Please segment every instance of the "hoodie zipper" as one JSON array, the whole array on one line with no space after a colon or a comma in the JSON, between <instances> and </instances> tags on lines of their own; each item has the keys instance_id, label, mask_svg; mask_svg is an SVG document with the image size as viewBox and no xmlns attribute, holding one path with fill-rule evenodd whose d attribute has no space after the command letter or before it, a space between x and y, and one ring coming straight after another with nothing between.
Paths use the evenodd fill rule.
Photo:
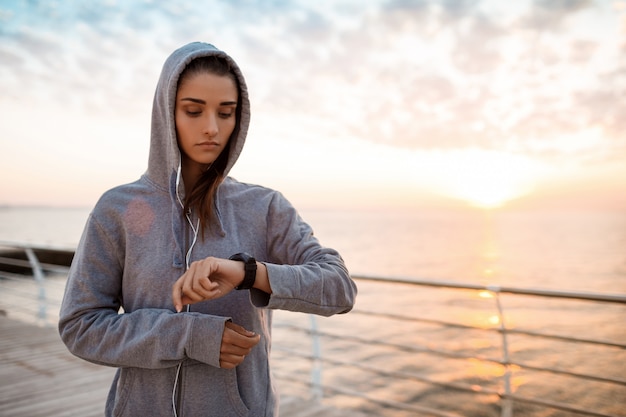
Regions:
<instances>
[{"instance_id":1,"label":"hoodie zipper","mask_svg":"<svg viewBox=\"0 0 626 417\"><path fill-rule=\"evenodd\" d=\"M179 371L177 374L177 379L176 384L177 388L176 397L176 405L175 407L176 417L182 417L182 394L183 388L182 390L183 377L185 372L185 368L181 362Z\"/></svg>"}]
</instances>

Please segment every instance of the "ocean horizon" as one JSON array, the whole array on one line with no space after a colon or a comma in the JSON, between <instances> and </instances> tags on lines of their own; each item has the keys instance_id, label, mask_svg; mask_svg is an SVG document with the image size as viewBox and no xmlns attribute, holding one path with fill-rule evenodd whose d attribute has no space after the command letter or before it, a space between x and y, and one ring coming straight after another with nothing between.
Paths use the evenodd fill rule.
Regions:
<instances>
[{"instance_id":1,"label":"ocean horizon","mask_svg":"<svg viewBox=\"0 0 626 417\"><path fill-rule=\"evenodd\" d=\"M538 287L552 289L626 293L626 213L617 211L543 211L531 210L523 211L460 209L427 209L356 210L340 209L300 209L301 217L311 225L322 244L339 250L352 274L373 276L418 278L520 287ZM91 207L0 206L0 241L73 249L77 246Z\"/></svg>"}]
</instances>

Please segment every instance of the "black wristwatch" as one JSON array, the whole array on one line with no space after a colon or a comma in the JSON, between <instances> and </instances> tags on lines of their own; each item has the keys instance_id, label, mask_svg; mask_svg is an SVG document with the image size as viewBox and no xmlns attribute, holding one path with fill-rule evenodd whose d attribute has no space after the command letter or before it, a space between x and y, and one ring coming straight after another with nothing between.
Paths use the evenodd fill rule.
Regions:
<instances>
[{"instance_id":1,"label":"black wristwatch","mask_svg":"<svg viewBox=\"0 0 626 417\"><path fill-rule=\"evenodd\" d=\"M236 290L242 290L251 289L255 283L256 275L257 268L256 259L250 255L246 253L238 253L229 257L230 260L240 261L244 262L244 266L245 272L244 278L241 284L235 287Z\"/></svg>"}]
</instances>

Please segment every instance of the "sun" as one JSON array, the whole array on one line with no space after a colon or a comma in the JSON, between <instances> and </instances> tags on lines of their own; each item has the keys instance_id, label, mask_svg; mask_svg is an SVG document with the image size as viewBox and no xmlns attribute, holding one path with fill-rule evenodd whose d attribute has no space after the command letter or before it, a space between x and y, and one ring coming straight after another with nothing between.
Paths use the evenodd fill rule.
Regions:
<instances>
[{"instance_id":1,"label":"sun","mask_svg":"<svg viewBox=\"0 0 626 417\"><path fill-rule=\"evenodd\" d=\"M512 175L512 172L487 172L483 170L483 172L477 171L478 172L466 173L466 177L457 178L457 183L448 191L452 196L466 201L476 207L489 209L501 207L507 202L516 198L529 194L532 190L532 186L520 176Z\"/></svg>"},{"instance_id":2,"label":"sun","mask_svg":"<svg viewBox=\"0 0 626 417\"><path fill-rule=\"evenodd\" d=\"M524 156L498 151L471 149L473 150L460 150L448 154L444 163L446 167L439 182L438 193L451 197L463 200L473 206L487 209L501 207L509 201L531 193L535 183L540 176L544 168L538 162Z\"/></svg>"}]
</instances>

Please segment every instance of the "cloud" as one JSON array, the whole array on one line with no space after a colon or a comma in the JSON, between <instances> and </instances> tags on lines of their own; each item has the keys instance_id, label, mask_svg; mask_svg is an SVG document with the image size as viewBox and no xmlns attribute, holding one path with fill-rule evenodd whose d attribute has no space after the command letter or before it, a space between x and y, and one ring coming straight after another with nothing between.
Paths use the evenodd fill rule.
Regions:
<instances>
[{"instance_id":1,"label":"cloud","mask_svg":"<svg viewBox=\"0 0 626 417\"><path fill-rule=\"evenodd\" d=\"M606 59L599 65L579 66L593 60L604 48L604 55L610 57L616 46L605 33L604 40L597 41L594 34L565 22L592 8L593 4L588 1L538 2L516 21L533 22L520 29L519 25L505 26L498 21L498 16L489 17L471 2L442 2L444 12L418 4L419 19L434 28L443 28L411 37L403 28L394 12L402 7L390 7L390 15L380 13L379 21L369 22L370 32L378 34L378 39L365 35L367 42L376 46L367 49L371 56L352 55L352 65L365 65L370 76L364 78L354 77L348 95L361 97L360 118L352 118L349 125L355 135L371 140L411 148L482 147L495 149L505 147L549 155L528 144L554 141L558 146L539 148L559 150L559 137L572 135L586 128L600 125L609 137L595 149L602 153L623 141L618 114L624 107L624 96L607 90L619 91L619 61ZM424 45L425 40L436 44L441 54L428 52ZM542 37L541 32L548 26L553 37ZM609 68L614 80L606 76L602 67ZM583 149L581 157L588 156L589 149ZM384 58L392 55L396 57L391 63ZM592 104L593 96L602 103Z\"/></svg>"},{"instance_id":2,"label":"cloud","mask_svg":"<svg viewBox=\"0 0 626 417\"><path fill-rule=\"evenodd\" d=\"M452 61L458 70L467 74L482 73L493 71L498 69L501 64L502 57L501 53L502 45L499 41L506 36L506 30L498 25L486 16L481 14L477 14L468 19L467 24L455 31L456 38L452 53Z\"/></svg>"},{"instance_id":3,"label":"cloud","mask_svg":"<svg viewBox=\"0 0 626 417\"><path fill-rule=\"evenodd\" d=\"M593 0L535 0L529 12L520 19L521 26L532 30L553 32L562 30L567 19L576 13L591 7L595 4Z\"/></svg>"},{"instance_id":4,"label":"cloud","mask_svg":"<svg viewBox=\"0 0 626 417\"><path fill-rule=\"evenodd\" d=\"M1 10L0 87L7 97L45 95L61 102L103 113L115 111L132 115L147 111L162 62L173 49L191 40L210 40L231 53L242 66L252 90L254 110L264 117L281 121L297 120L324 136L347 137L409 149L441 149L460 148L513 149L540 154L557 152L558 137L572 135L584 128L601 127L608 139L599 146L606 150L622 146L626 122L620 116L626 107L624 95L624 32L605 33L578 23L583 17L598 18L599 0L538 1L511 11L496 1L416 1L396 0L367 3L348 0L329 4L302 1L234 2L115 2L103 0L80 4L27 1L14 8ZM602 15L607 27L620 16Z\"/></svg>"},{"instance_id":5,"label":"cloud","mask_svg":"<svg viewBox=\"0 0 626 417\"><path fill-rule=\"evenodd\" d=\"M586 40L575 40L569 44L569 51L568 55L569 57L569 61L571 65L584 65L590 62L596 52L600 48L597 42Z\"/></svg>"}]
</instances>

